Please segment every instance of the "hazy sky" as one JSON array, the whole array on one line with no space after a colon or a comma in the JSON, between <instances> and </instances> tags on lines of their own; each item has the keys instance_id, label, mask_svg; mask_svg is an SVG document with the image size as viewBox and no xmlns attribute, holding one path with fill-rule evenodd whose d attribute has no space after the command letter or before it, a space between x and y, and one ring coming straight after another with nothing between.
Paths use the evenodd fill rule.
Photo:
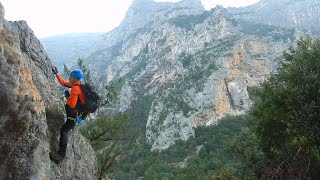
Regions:
<instances>
[{"instance_id":1,"label":"hazy sky","mask_svg":"<svg viewBox=\"0 0 320 180\"><path fill-rule=\"evenodd\" d=\"M111 30L120 24L121 21L124 17L126 11L131 4L132 0L0 0L5 9L5 19L10 21L19 20L26 20L28 24L34 32L37 37L40 38L60 34L75 32L106 32ZM232 6L236 7L249 5L257 2L260 0L201 0L206 9L210 9L218 4L228 7ZM180 1L178 0L155 0L158 1Z\"/></svg>"}]
</instances>

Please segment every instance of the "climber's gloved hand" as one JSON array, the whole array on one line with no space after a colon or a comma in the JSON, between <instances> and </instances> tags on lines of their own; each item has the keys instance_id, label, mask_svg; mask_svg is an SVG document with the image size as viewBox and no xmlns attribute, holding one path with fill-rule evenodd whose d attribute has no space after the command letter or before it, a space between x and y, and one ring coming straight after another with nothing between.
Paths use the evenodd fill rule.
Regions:
<instances>
[{"instance_id":1,"label":"climber's gloved hand","mask_svg":"<svg viewBox=\"0 0 320 180\"><path fill-rule=\"evenodd\" d=\"M83 121L82 117L78 117L76 118L78 123L81 123Z\"/></svg>"},{"instance_id":2,"label":"climber's gloved hand","mask_svg":"<svg viewBox=\"0 0 320 180\"><path fill-rule=\"evenodd\" d=\"M70 96L70 94L68 90L65 90L64 93L66 98L69 98Z\"/></svg>"},{"instance_id":3,"label":"climber's gloved hand","mask_svg":"<svg viewBox=\"0 0 320 180\"><path fill-rule=\"evenodd\" d=\"M56 67L54 66L52 66L52 70L53 74L56 74L54 75L58 74L58 71Z\"/></svg>"}]
</instances>

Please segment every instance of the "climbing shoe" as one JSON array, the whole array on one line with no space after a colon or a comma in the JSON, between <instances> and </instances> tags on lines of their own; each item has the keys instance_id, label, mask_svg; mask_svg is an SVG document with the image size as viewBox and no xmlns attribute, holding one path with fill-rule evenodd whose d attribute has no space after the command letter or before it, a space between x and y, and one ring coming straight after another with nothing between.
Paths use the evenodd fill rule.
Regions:
<instances>
[{"instance_id":1,"label":"climbing shoe","mask_svg":"<svg viewBox=\"0 0 320 180\"><path fill-rule=\"evenodd\" d=\"M54 163L58 165L64 158L65 157L63 157L57 153L52 151L52 152L49 153L50 160L54 162Z\"/></svg>"}]
</instances>

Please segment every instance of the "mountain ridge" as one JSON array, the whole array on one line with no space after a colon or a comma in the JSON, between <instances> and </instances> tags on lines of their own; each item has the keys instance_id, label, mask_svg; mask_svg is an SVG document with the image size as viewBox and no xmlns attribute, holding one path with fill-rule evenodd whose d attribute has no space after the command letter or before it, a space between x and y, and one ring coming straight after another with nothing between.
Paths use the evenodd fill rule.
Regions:
<instances>
[{"instance_id":1,"label":"mountain ridge","mask_svg":"<svg viewBox=\"0 0 320 180\"><path fill-rule=\"evenodd\" d=\"M320 19L319 21L320 11L320 2L316 0L286 0L282 1L268 0L262 0L262 1L244 8L230 8L231 13L232 13L238 18L244 19L261 23L269 25L273 25L288 28L296 28L310 30L312 33L320 35L319 27Z\"/></svg>"}]
</instances>

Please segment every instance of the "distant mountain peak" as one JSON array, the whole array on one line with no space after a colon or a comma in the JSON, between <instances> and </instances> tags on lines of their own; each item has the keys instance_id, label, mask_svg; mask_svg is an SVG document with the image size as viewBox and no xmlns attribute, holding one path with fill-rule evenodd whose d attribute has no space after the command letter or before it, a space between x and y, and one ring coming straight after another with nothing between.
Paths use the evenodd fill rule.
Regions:
<instances>
[{"instance_id":1,"label":"distant mountain peak","mask_svg":"<svg viewBox=\"0 0 320 180\"><path fill-rule=\"evenodd\" d=\"M204 11L205 9L201 2L201 0L183 0L176 2L157 2L153 0L134 0L132 4L127 12L125 20L127 18L133 17L131 16L133 15L137 16L142 15L146 18L149 19L154 17L154 15L161 13L159 12L167 11L184 8L184 9L197 10ZM149 17L145 15L150 15L150 17Z\"/></svg>"},{"instance_id":2,"label":"distant mountain peak","mask_svg":"<svg viewBox=\"0 0 320 180\"><path fill-rule=\"evenodd\" d=\"M314 34L319 34L320 32L319 28L320 4L320 0L280 0L282 1L274 0L261 0L261 1L248 7L232 9L228 9L235 15L235 17L247 20L264 24L271 25L288 28L296 28L302 30L307 29Z\"/></svg>"},{"instance_id":3,"label":"distant mountain peak","mask_svg":"<svg viewBox=\"0 0 320 180\"><path fill-rule=\"evenodd\" d=\"M145 28L148 24L152 22L156 19L158 21L165 21L168 15L174 16L189 15L199 14L204 13L205 9L200 0L182 0L178 2L156 2L153 0L134 0L126 13L125 17L119 26L106 36L116 37L117 32L121 32L120 37L124 37L129 34L136 31L138 29ZM112 42L119 42L119 38L110 38Z\"/></svg>"},{"instance_id":4,"label":"distant mountain peak","mask_svg":"<svg viewBox=\"0 0 320 180\"><path fill-rule=\"evenodd\" d=\"M180 1L182 4L186 4L191 5L195 8L200 8L200 7L204 9L204 7L201 1L202 0L184 0Z\"/></svg>"},{"instance_id":5,"label":"distant mountain peak","mask_svg":"<svg viewBox=\"0 0 320 180\"><path fill-rule=\"evenodd\" d=\"M164 7L169 8L173 8L177 6L188 6L189 8L193 8L195 9L200 8L204 8L201 2L201 0L183 0L176 2L171 2L167 1L161 2L157 2L153 0L134 0L130 8L141 9L151 9L149 8L156 9L161 9Z\"/></svg>"}]
</instances>

